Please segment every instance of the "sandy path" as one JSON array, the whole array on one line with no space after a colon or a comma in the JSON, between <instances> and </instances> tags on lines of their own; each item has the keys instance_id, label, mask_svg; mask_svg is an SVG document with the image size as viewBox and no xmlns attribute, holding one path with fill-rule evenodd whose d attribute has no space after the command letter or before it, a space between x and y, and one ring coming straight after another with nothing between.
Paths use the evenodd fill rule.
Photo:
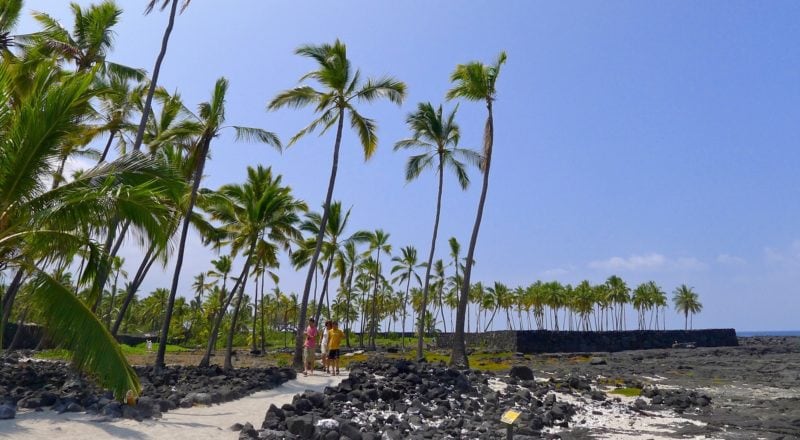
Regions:
<instances>
[{"instance_id":1,"label":"sandy path","mask_svg":"<svg viewBox=\"0 0 800 440\"><path fill-rule=\"evenodd\" d=\"M316 375L307 377L301 375L295 380L287 382L272 390L259 392L235 401L205 407L181 408L164 413L161 419L138 422L126 419L116 419L108 421L101 417L80 413L68 413L60 414L47 410L39 412L24 410L17 413L16 419L0 421L0 439L37 439L67 440L104 439L161 439L176 440L235 439L239 435L227 429L235 423L252 422L258 429L270 404L280 405L291 402L293 396L306 390L322 391L326 386L333 386L339 383L345 376Z\"/></svg>"}]
</instances>

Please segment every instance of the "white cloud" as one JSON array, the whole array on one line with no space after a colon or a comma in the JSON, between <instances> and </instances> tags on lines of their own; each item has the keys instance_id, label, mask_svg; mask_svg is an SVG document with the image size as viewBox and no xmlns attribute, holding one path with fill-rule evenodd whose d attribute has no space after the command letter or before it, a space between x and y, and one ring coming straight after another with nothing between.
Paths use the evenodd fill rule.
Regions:
<instances>
[{"instance_id":1,"label":"white cloud","mask_svg":"<svg viewBox=\"0 0 800 440\"><path fill-rule=\"evenodd\" d=\"M718 263L724 265L742 266L747 264L747 261L743 258L725 253L717 256L716 261Z\"/></svg>"},{"instance_id":2,"label":"white cloud","mask_svg":"<svg viewBox=\"0 0 800 440\"><path fill-rule=\"evenodd\" d=\"M776 249L768 247L764 248L764 257L767 264L772 266L793 267L800 266L800 240L795 240L787 249Z\"/></svg>"},{"instance_id":3,"label":"white cloud","mask_svg":"<svg viewBox=\"0 0 800 440\"><path fill-rule=\"evenodd\" d=\"M644 255L632 255L626 258L617 256L602 260L598 260L588 263L588 267L592 269L608 271L651 271L674 270L703 270L708 266L698 259L693 257L686 257L670 258L658 253L651 253Z\"/></svg>"},{"instance_id":4,"label":"white cloud","mask_svg":"<svg viewBox=\"0 0 800 440\"><path fill-rule=\"evenodd\" d=\"M542 272L541 275L544 278L557 278L565 275L569 273L571 271L570 270L563 268L552 268L554 269L549 269Z\"/></svg>"}]
</instances>

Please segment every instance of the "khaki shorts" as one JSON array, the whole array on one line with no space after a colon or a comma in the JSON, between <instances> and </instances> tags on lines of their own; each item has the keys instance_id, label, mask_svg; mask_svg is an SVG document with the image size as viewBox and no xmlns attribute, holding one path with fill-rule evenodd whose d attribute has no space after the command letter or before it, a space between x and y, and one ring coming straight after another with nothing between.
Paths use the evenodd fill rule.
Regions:
<instances>
[{"instance_id":1,"label":"khaki shorts","mask_svg":"<svg viewBox=\"0 0 800 440\"><path fill-rule=\"evenodd\" d=\"M310 347L305 347L304 350L303 354L304 362L305 365L311 364L313 366L316 360L316 348L314 347L308 348Z\"/></svg>"}]
</instances>

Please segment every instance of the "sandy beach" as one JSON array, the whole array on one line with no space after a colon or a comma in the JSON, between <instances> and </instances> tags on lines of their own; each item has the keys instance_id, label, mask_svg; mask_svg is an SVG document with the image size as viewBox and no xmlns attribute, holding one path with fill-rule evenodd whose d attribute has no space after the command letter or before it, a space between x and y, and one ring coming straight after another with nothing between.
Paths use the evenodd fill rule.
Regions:
<instances>
[{"instance_id":1,"label":"sandy beach","mask_svg":"<svg viewBox=\"0 0 800 440\"><path fill-rule=\"evenodd\" d=\"M138 421L128 419L110 418L82 413L58 413L48 410L39 411L21 410L14 419L0 421L0 439L26 440L56 439L65 440L106 439L143 439L198 440L228 438L234 438L238 435L229 429L236 423L250 422L259 425L270 403L279 406L291 402L294 395L308 390L321 391L327 386L336 386L345 376L314 375L299 377L271 390L258 392L238 400L217 405L192 407L187 409L180 408L164 413L161 419Z\"/></svg>"}]
</instances>

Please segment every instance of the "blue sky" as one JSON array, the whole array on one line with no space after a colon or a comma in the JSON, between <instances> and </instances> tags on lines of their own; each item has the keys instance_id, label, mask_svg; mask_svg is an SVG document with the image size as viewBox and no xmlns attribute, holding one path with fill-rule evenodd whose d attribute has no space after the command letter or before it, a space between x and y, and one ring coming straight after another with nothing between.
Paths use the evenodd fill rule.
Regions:
<instances>
[{"instance_id":1,"label":"blue sky","mask_svg":"<svg viewBox=\"0 0 800 440\"><path fill-rule=\"evenodd\" d=\"M421 101L442 102L455 64L472 60L492 61L501 49L509 53L498 83L495 150L487 207L476 254L475 281L502 281L513 286L541 279L575 283L583 279L599 282L616 273L632 286L653 279L669 292L682 282L696 288L705 309L695 320L695 327L734 327L741 330L796 329L800 308L800 148L800 3L787 1L563 2L417 2L212 2L195 0L177 22L159 84L180 92L190 107L206 99L217 77L229 78L228 119L231 123L264 127L287 139L312 118L310 111L265 112L266 102L314 66L292 52L299 44L345 41L351 61L367 76L390 74L406 82L410 92L402 108L387 104L364 106L361 113L378 120L380 143L377 155L365 164L353 134L346 131L335 197L353 208L353 230L382 228L390 233L395 250L412 243L426 255L433 221L435 182L433 173L407 185L402 178L405 154L392 152L393 143L407 135L403 117ZM269 164L311 205L321 206L329 171L333 135L306 138L281 155L264 147L234 143L231 135L220 138L214 146L204 185L211 187L243 180L246 165ZM167 14L142 15L144 2L126 1L111 60L152 70ZM446 238L455 235L466 249L479 193L479 184L462 193L450 177L446 181L438 257L446 257ZM465 148L479 146L486 109L482 105L462 102L458 114ZM188 295L191 277L207 268L214 255L193 240L182 278L183 293ZM66 2L28 1L27 9L44 10L71 26ZM279 271L283 290L301 291L304 275L285 266ZM151 274L144 291L169 285L169 269ZM123 252L133 273L140 252L132 241ZM18 27L20 34L37 29L28 17ZM682 326L682 317L670 312L668 326Z\"/></svg>"}]
</instances>

